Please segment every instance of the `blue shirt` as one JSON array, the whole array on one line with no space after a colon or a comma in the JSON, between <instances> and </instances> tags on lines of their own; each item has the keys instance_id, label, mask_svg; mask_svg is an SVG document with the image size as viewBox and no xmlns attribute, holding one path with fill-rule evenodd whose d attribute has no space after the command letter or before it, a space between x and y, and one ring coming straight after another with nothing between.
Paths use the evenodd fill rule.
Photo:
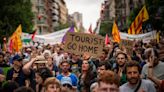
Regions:
<instances>
[{"instance_id":1,"label":"blue shirt","mask_svg":"<svg viewBox=\"0 0 164 92\"><path fill-rule=\"evenodd\" d=\"M70 77L72 81L72 86L77 86L78 82L78 79L76 75L72 73L68 76L67 77ZM65 76L61 74L59 74L56 78L61 81L62 77L66 77L67 76Z\"/></svg>"}]
</instances>

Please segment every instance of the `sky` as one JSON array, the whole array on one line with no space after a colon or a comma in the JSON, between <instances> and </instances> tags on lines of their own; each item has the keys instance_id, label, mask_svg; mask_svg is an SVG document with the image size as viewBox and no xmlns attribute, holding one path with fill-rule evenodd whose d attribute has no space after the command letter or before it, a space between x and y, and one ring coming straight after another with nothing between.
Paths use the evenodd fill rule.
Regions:
<instances>
[{"instance_id":1,"label":"sky","mask_svg":"<svg viewBox=\"0 0 164 92\"><path fill-rule=\"evenodd\" d=\"M68 13L70 14L74 14L72 13L77 12L82 13L83 17L83 25L85 29L88 29L91 23L92 25L92 30L95 28L96 24L96 22L100 16L101 3L105 0L65 0L67 8L68 8Z\"/></svg>"}]
</instances>

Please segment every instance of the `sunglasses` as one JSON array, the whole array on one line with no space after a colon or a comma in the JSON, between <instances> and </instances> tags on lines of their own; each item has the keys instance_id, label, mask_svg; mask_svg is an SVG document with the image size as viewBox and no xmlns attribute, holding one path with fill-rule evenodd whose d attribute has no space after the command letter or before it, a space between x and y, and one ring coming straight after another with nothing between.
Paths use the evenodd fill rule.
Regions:
<instances>
[{"instance_id":1,"label":"sunglasses","mask_svg":"<svg viewBox=\"0 0 164 92\"><path fill-rule=\"evenodd\" d=\"M69 84L63 84L63 87L68 87L66 88L72 89L72 86Z\"/></svg>"}]
</instances>

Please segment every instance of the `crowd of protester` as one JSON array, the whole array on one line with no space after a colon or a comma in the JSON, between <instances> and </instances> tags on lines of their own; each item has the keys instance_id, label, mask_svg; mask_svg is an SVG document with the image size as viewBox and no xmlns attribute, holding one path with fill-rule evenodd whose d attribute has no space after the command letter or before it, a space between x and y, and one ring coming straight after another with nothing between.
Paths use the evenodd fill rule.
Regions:
<instances>
[{"instance_id":1,"label":"crowd of protester","mask_svg":"<svg viewBox=\"0 0 164 92\"><path fill-rule=\"evenodd\" d=\"M105 46L102 52L100 52L102 56L94 57L89 54L86 51L82 56L77 53L72 53L64 51L64 44L47 45L43 45L24 47L20 52L16 52L0 51L0 92L163 92L164 90L164 71L163 73L164 67L164 41L162 38L158 44L156 41L151 41L148 43L144 43L141 41L135 41L132 49L129 54L126 47L117 43L111 43Z\"/></svg>"}]
</instances>

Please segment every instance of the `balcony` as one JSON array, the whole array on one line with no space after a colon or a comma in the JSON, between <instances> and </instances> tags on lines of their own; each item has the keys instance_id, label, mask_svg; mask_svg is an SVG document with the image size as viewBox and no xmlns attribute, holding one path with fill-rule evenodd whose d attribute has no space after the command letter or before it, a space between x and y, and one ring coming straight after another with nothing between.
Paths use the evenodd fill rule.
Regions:
<instances>
[{"instance_id":1,"label":"balcony","mask_svg":"<svg viewBox=\"0 0 164 92\"><path fill-rule=\"evenodd\" d=\"M58 7L57 3L53 3L52 7L53 5L53 8L58 9L59 9L59 5Z\"/></svg>"},{"instance_id":2,"label":"balcony","mask_svg":"<svg viewBox=\"0 0 164 92\"><path fill-rule=\"evenodd\" d=\"M53 9L52 12L53 15L59 15L59 11L55 9Z\"/></svg>"},{"instance_id":3,"label":"balcony","mask_svg":"<svg viewBox=\"0 0 164 92\"><path fill-rule=\"evenodd\" d=\"M58 21L59 19L59 17L57 16L53 16L52 19L54 21Z\"/></svg>"}]
</instances>

